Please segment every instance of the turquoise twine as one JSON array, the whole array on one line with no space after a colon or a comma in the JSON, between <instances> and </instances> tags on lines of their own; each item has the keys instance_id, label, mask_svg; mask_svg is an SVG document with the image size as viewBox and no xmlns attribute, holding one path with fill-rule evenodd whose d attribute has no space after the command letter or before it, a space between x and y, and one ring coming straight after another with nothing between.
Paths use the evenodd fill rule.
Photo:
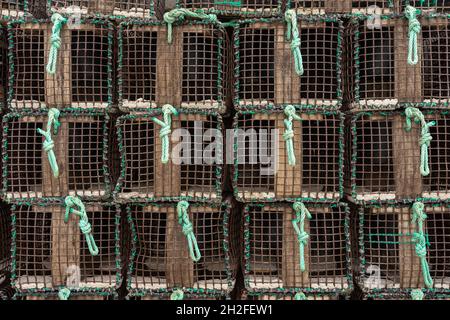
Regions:
<instances>
[{"instance_id":1,"label":"turquoise twine","mask_svg":"<svg viewBox=\"0 0 450 320\"><path fill-rule=\"evenodd\" d=\"M57 13L54 13L51 18L52 23L53 23L51 39L50 40L51 44L49 53L48 62L46 69L49 74L55 74L56 70L56 65L57 61L58 51L61 45L61 41L60 32L64 24L67 23L68 19L64 17Z\"/></svg>"},{"instance_id":2,"label":"turquoise twine","mask_svg":"<svg viewBox=\"0 0 450 320\"><path fill-rule=\"evenodd\" d=\"M164 122L155 117L151 118L154 122L161 126L159 135L162 141L161 140L162 145L162 149L161 162L164 164L168 163L169 158L169 154L170 144L169 136L171 132L171 126L172 122L171 115L177 116L178 114L177 110L172 106L167 104L162 107L163 117Z\"/></svg>"},{"instance_id":3,"label":"turquoise twine","mask_svg":"<svg viewBox=\"0 0 450 320\"><path fill-rule=\"evenodd\" d=\"M410 294L413 301L414 300L423 300L424 296L424 294L422 290L418 289L413 289Z\"/></svg>"},{"instance_id":4,"label":"turquoise twine","mask_svg":"<svg viewBox=\"0 0 450 320\"><path fill-rule=\"evenodd\" d=\"M305 220L306 218L310 220L313 218L310 213L306 207L302 202L296 202L293 204L293 208L296 214L296 218L292 220L292 224L295 231L296 232L299 245L300 269L303 273L306 269L305 264L304 251L304 247L308 244L309 234L304 230L305 226Z\"/></svg>"},{"instance_id":5,"label":"turquoise twine","mask_svg":"<svg viewBox=\"0 0 450 320\"><path fill-rule=\"evenodd\" d=\"M299 292L295 294L294 299L295 300L307 300L306 296L303 292Z\"/></svg>"},{"instance_id":6,"label":"turquoise twine","mask_svg":"<svg viewBox=\"0 0 450 320\"><path fill-rule=\"evenodd\" d=\"M86 241L90 252L92 256L98 255L99 251L92 234L91 224L89 223L85 207L81 200L79 198L71 196L67 196L65 199L65 204L66 208L64 222L67 223L69 218L70 212L78 216L79 216L79 226L81 231L85 236ZM78 207L79 210L74 209L73 207Z\"/></svg>"},{"instance_id":7,"label":"turquoise twine","mask_svg":"<svg viewBox=\"0 0 450 320\"><path fill-rule=\"evenodd\" d=\"M417 18L418 10L413 7L408 5L405 9L405 15L409 22L409 34L408 57L408 64L412 65L416 65L419 61L418 50L418 35L421 31L421 27L420 23Z\"/></svg>"},{"instance_id":8,"label":"turquoise twine","mask_svg":"<svg viewBox=\"0 0 450 320\"><path fill-rule=\"evenodd\" d=\"M174 290L170 297L171 300L183 300L184 296L184 292L180 289L176 289L178 290Z\"/></svg>"},{"instance_id":9,"label":"turquoise twine","mask_svg":"<svg viewBox=\"0 0 450 320\"><path fill-rule=\"evenodd\" d=\"M301 43L299 35L297 20L297 15L295 10L291 9L285 12L285 20L287 24L287 30L286 39L291 42L291 49L294 57L295 67L296 73L300 76L304 74L303 61L301 52L300 47Z\"/></svg>"},{"instance_id":10,"label":"turquoise twine","mask_svg":"<svg viewBox=\"0 0 450 320\"><path fill-rule=\"evenodd\" d=\"M301 117L296 114L296 110L294 106L289 105L285 107L284 112L287 117L288 118L284 120L285 130L283 137L286 143L286 149L288 157L288 164L291 166L295 166L296 162L296 158L295 156L293 140L294 136L293 124L293 120L302 121Z\"/></svg>"},{"instance_id":11,"label":"turquoise twine","mask_svg":"<svg viewBox=\"0 0 450 320\"><path fill-rule=\"evenodd\" d=\"M59 290L58 295L59 299L62 300L68 300L71 294L71 291L67 288L63 288Z\"/></svg>"},{"instance_id":12,"label":"turquoise twine","mask_svg":"<svg viewBox=\"0 0 450 320\"><path fill-rule=\"evenodd\" d=\"M57 178L59 177L59 169L54 151L54 142L52 139L52 125L53 127L53 134L57 135L60 125L59 118L60 114L59 110L55 108L51 108L48 112L48 118L46 131L42 130L41 128L37 128L37 132L44 136L45 139L43 143L43 149L47 154L50 166L54 177Z\"/></svg>"},{"instance_id":13,"label":"turquoise twine","mask_svg":"<svg viewBox=\"0 0 450 320\"><path fill-rule=\"evenodd\" d=\"M188 242L188 246L190 255L193 261L196 262L201 259L201 255L200 251L198 247L197 241L193 231L193 226L189 219L189 216L187 211L189 207L189 203L186 201L181 201L177 203L178 222L182 227L182 231L186 238Z\"/></svg>"}]
</instances>

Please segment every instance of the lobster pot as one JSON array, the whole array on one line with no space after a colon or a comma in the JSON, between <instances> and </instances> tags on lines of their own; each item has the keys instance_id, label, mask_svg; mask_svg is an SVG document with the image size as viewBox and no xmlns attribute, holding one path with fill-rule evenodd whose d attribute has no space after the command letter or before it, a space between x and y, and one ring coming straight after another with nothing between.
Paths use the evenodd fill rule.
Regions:
<instances>
[{"instance_id":1,"label":"lobster pot","mask_svg":"<svg viewBox=\"0 0 450 320\"><path fill-rule=\"evenodd\" d=\"M152 299L164 296L176 289L182 289L189 296L196 295L214 297L218 298L230 294L236 279L238 264L239 245L238 241L239 233L239 219L232 213L230 204L226 202L222 204L211 204L191 203L188 209L189 219L193 226L193 232L196 238L201 257L198 262L194 262L189 254L188 243L180 225L178 221L177 205L168 203L160 204L151 203L145 204L131 204L127 206L128 219L133 233L133 242L128 245L130 255L128 267L128 286L129 296L142 296Z\"/></svg>"},{"instance_id":2,"label":"lobster pot","mask_svg":"<svg viewBox=\"0 0 450 320\"><path fill-rule=\"evenodd\" d=\"M117 122L118 139L121 156L121 173L115 191L116 200L121 201L165 200L182 198L192 200L219 200L221 196L222 166L222 120L219 114L209 112L199 112L179 110L179 116L172 116L172 121L170 138L169 158L167 163L162 163L163 147L159 132L161 127L152 120L153 117L161 118L161 110L155 110L145 114L136 114L121 116Z\"/></svg>"},{"instance_id":3,"label":"lobster pot","mask_svg":"<svg viewBox=\"0 0 450 320\"><path fill-rule=\"evenodd\" d=\"M155 2L159 0L50 0L47 4L48 13L50 17L55 12L66 15L91 16L99 16L110 17L112 16L122 18L150 18L154 15L155 9Z\"/></svg>"},{"instance_id":4,"label":"lobster pot","mask_svg":"<svg viewBox=\"0 0 450 320\"><path fill-rule=\"evenodd\" d=\"M168 42L167 25L159 22L134 22L122 22L119 29L119 107L125 111L161 107L165 104L170 104L176 107L225 110L226 76L226 63L230 58L229 48L225 29L216 25L196 22L174 26L172 34L172 43Z\"/></svg>"},{"instance_id":5,"label":"lobster pot","mask_svg":"<svg viewBox=\"0 0 450 320\"><path fill-rule=\"evenodd\" d=\"M335 201L339 200L342 194L343 148L343 116L340 112L301 111L297 113L303 120L293 122L293 152L296 160L295 165L290 165L288 159L288 150L283 135L285 131L285 114L280 111L242 111L237 114L234 121L234 191L238 199L242 201L262 201L285 200L289 201L297 199L309 200Z\"/></svg>"},{"instance_id":6,"label":"lobster pot","mask_svg":"<svg viewBox=\"0 0 450 320\"><path fill-rule=\"evenodd\" d=\"M311 220L306 219L304 223L304 231L309 234L308 244L304 248L305 271L301 272L300 265L301 257L297 235L292 222L297 217L290 204L270 204L268 205L247 205L245 209L243 266L245 287L249 292L260 293L280 293L280 290L287 290L291 289L300 290L307 289L316 290L316 293L338 293L345 292L351 289L350 260L349 210L345 204L312 204L306 206L312 216Z\"/></svg>"},{"instance_id":7,"label":"lobster pot","mask_svg":"<svg viewBox=\"0 0 450 320\"><path fill-rule=\"evenodd\" d=\"M450 59L448 55L450 44L450 32L449 19L445 17L424 17L418 18L422 26L422 30L418 37L418 54L419 60L416 65L408 65L408 48L409 44L408 29L408 20L404 18L384 18L372 20L361 17L352 21L354 38L352 43L354 72L355 76L351 79L350 100L352 109L393 109L397 107L410 106L434 108L449 108L450 85Z\"/></svg>"},{"instance_id":8,"label":"lobster pot","mask_svg":"<svg viewBox=\"0 0 450 320\"><path fill-rule=\"evenodd\" d=\"M400 0L400 1L402 5L402 10L404 10L405 6L409 5L415 7L416 9L420 9L423 14L446 13L450 12L450 1L446 0Z\"/></svg>"},{"instance_id":9,"label":"lobster pot","mask_svg":"<svg viewBox=\"0 0 450 320\"><path fill-rule=\"evenodd\" d=\"M3 20L7 20L16 18L20 18L30 14L33 5L36 0L0 0L0 6L1 10L0 19Z\"/></svg>"},{"instance_id":10,"label":"lobster pot","mask_svg":"<svg viewBox=\"0 0 450 320\"><path fill-rule=\"evenodd\" d=\"M55 177L49 162L48 155L43 147L44 137L37 131L38 127L46 131L48 118L47 113L25 113L21 114L9 113L3 118L3 195L5 199L12 200L28 199L53 197L57 198L75 195L84 199L102 199L108 197L110 193L110 184L108 171L108 128L110 124L107 115L99 114L83 115L79 114L61 113L59 120L61 124L56 135L52 131L53 149L59 170L59 176Z\"/></svg>"},{"instance_id":11,"label":"lobster pot","mask_svg":"<svg viewBox=\"0 0 450 320\"><path fill-rule=\"evenodd\" d=\"M11 250L10 252L11 234L11 227L10 214L5 206L1 206L0 209L0 301L1 299L1 291L2 284L7 283L9 279L10 264Z\"/></svg>"},{"instance_id":12,"label":"lobster pot","mask_svg":"<svg viewBox=\"0 0 450 320\"><path fill-rule=\"evenodd\" d=\"M413 233L417 231L416 224L412 222L412 210L410 205L382 205L374 204L361 207L359 216L360 220L360 241L359 245L361 274L358 281L360 286L368 293L385 295L403 293L409 295L411 289L425 289L420 258L416 255L415 245L412 240ZM450 253L449 249L450 235L450 209L447 204L427 203L425 207L426 219L424 223L424 233L426 240L427 254L426 259L428 263L433 284L433 288L425 290L426 296L435 293L450 293Z\"/></svg>"},{"instance_id":13,"label":"lobster pot","mask_svg":"<svg viewBox=\"0 0 450 320\"><path fill-rule=\"evenodd\" d=\"M52 23L26 23L16 22L9 25L10 46L11 50L10 55L11 61L9 107L13 109L35 109L47 107L71 108L104 109L112 105L112 75L113 25L109 22L96 19L97 20L81 20L81 25L64 25L60 33L61 41L61 46L58 50L55 74L51 74L46 71L51 43Z\"/></svg>"},{"instance_id":14,"label":"lobster pot","mask_svg":"<svg viewBox=\"0 0 450 320\"><path fill-rule=\"evenodd\" d=\"M213 13L222 16L257 17L268 17L277 15L281 12L283 0L253 0L231 1L205 0L176 0L178 8L186 8L193 11L202 10L208 13Z\"/></svg>"},{"instance_id":15,"label":"lobster pot","mask_svg":"<svg viewBox=\"0 0 450 320\"><path fill-rule=\"evenodd\" d=\"M8 80L8 51L7 53L8 47L6 29L0 26L0 111L3 110L6 105L6 100Z\"/></svg>"},{"instance_id":16,"label":"lobster pot","mask_svg":"<svg viewBox=\"0 0 450 320\"><path fill-rule=\"evenodd\" d=\"M264 292L244 292L241 297L241 300L264 301L295 301L295 295L300 292L305 294L306 300L315 301L319 301L340 300L340 296L338 294L316 293L312 293L313 290L304 291L300 290L299 291L291 290L285 290L287 291L282 293Z\"/></svg>"},{"instance_id":17,"label":"lobster pot","mask_svg":"<svg viewBox=\"0 0 450 320\"><path fill-rule=\"evenodd\" d=\"M395 9L394 4L394 0L366 1L338 0L329 1L325 0L312 0L308 1L298 0L287 0L290 6L290 8L295 9L298 14L315 14L338 13L347 13L380 14L389 14L393 13Z\"/></svg>"},{"instance_id":18,"label":"lobster pot","mask_svg":"<svg viewBox=\"0 0 450 320\"><path fill-rule=\"evenodd\" d=\"M286 104L308 106L312 105L330 108L339 108L342 103L341 71L343 27L342 22L336 18L308 17L303 16L298 19L299 39L300 37L304 72L302 76L298 75L295 70L294 56L291 48L291 43L286 40L287 27L285 21L280 19L275 20L243 21L235 29L235 42L237 46L235 56L236 65L235 80L235 104L237 108L248 108L262 106L268 106L281 107Z\"/></svg>"},{"instance_id":19,"label":"lobster pot","mask_svg":"<svg viewBox=\"0 0 450 320\"><path fill-rule=\"evenodd\" d=\"M380 201L425 198L440 199L445 200L450 198L450 117L446 111L429 111L424 113L426 122L435 121L436 125L429 128L433 139L428 150L428 158L430 173L427 177L421 175L421 127L413 122L412 131L405 131L406 119L404 112L389 112L366 113L359 113L353 116L351 126L352 136L351 187L347 189L352 198L358 202L375 200Z\"/></svg>"},{"instance_id":20,"label":"lobster pot","mask_svg":"<svg viewBox=\"0 0 450 320\"><path fill-rule=\"evenodd\" d=\"M52 296L57 299L55 295L61 286L69 288L74 295L74 299L101 299L105 296L113 295L120 278L120 258L117 253L120 209L114 205L94 203L90 204L85 203L87 216L92 229L92 234L99 251L98 255L94 256L89 251L85 237L81 232L78 224L79 218L71 214L67 223L64 222L65 208L58 204L32 205L19 203L12 206L13 229L15 233L12 244L13 255L12 284L17 291L17 296L36 296L41 297Z\"/></svg>"}]
</instances>

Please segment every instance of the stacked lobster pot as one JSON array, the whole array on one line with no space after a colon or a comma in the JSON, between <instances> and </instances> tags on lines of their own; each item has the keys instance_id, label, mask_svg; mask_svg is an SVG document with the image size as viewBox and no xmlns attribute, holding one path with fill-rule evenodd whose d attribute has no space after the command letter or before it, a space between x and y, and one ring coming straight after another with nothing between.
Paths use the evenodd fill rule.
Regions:
<instances>
[{"instance_id":1,"label":"stacked lobster pot","mask_svg":"<svg viewBox=\"0 0 450 320\"><path fill-rule=\"evenodd\" d=\"M353 17L350 22L349 61L351 68L348 95L347 141L348 145L345 188L348 199L355 203L355 239L358 243L359 260L355 278L367 297L379 299L448 299L450 291L450 266L447 249L449 240L448 202L450 193L450 150L448 145L450 138L449 88L450 72L449 48L450 38L450 20L444 12L448 11L448 1L402 1L399 8L401 15L377 15Z\"/></svg>"}]
</instances>

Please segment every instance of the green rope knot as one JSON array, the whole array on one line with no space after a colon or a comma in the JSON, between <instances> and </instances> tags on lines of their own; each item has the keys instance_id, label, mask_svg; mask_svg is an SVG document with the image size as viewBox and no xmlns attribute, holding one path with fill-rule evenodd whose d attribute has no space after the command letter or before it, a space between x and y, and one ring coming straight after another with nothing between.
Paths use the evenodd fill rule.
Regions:
<instances>
[{"instance_id":1,"label":"green rope knot","mask_svg":"<svg viewBox=\"0 0 450 320\"><path fill-rule=\"evenodd\" d=\"M293 139L294 138L293 121L294 120L302 121L302 118L296 114L296 110L294 106L289 105L285 107L284 112L287 117L284 121L285 129L283 136L283 138L286 142L286 148L288 156L288 164L291 166L295 166L296 162L296 156L295 158Z\"/></svg>"},{"instance_id":2,"label":"green rope knot","mask_svg":"<svg viewBox=\"0 0 450 320\"><path fill-rule=\"evenodd\" d=\"M47 155L51 169L55 178L59 178L59 168L57 163L55 154L53 150L55 145L52 139L52 126L53 128L53 134L57 134L60 124L59 120L60 112L57 108L51 108L48 112L48 118L46 131L42 130L41 128L37 128L37 132L42 135L45 139L43 143L43 149L47 154Z\"/></svg>"},{"instance_id":3,"label":"green rope knot","mask_svg":"<svg viewBox=\"0 0 450 320\"><path fill-rule=\"evenodd\" d=\"M298 243L299 243L300 269L303 273L306 270L305 265L304 251L304 247L308 244L309 234L304 230L305 220L306 218L310 220L313 218L310 213L306 207L302 202L296 202L293 204L293 208L296 214L296 218L292 220L293 227L297 235Z\"/></svg>"},{"instance_id":4,"label":"green rope knot","mask_svg":"<svg viewBox=\"0 0 450 320\"><path fill-rule=\"evenodd\" d=\"M58 53L58 49L59 49L61 45L61 41L60 32L64 24L67 23L68 19L57 13L54 13L51 18L53 24L52 29L52 34L50 38L50 42L51 44L49 53L48 62L46 69L49 74L55 74L56 70L56 65Z\"/></svg>"},{"instance_id":5,"label":"green rope knot","mask_svg":"<svg viewBox=\"0 0 450 320\"><path fill-rule=\"evenodd\" d=\"M303 61L301 52L300 48L301 44L301 40L300 40L298 27L297 20L297 15L295 10L291 9L285 12L285 20L287 24L287 30L286 39L291 42L291 49L294 57L295 67L296 73L300 76L304 74Z\"/></svg>"},{"instance_id":6,"label":"green rope knot","mask_svg":"<svg viewBox=\"0 0 450 320\"><path fill-rule=\"evenodd\" d=\"M303 292L299 292L295 294L294 299L295 300L307 300L306 296Z\"/></svg>"},{"instance_id":7,"label":"green rope knot","mask_svg":"<svg viewBox=\"0 0 450 320\"><path fill-rule=\"evenodd\" d=\"M406 119L406 125L405 129L407 132L411 131L412 125L412 118L416 123L421 124L421 137L419 141L419 145L421 149L421 159L420 170L422 176L427 176L430 174L429 163L429 158L428 151L431 145L432 137L429 131L430 127L435 125L436 123L433 121L426 123L425 118L422 112L417 108L409 107L405 109Z\"/></svg>"},{"instance_id":8,"label":"green rope knot","mask_svg":"<svg viewBox=\"0 0 450 320\"><path fill-rule=\"evenodd\" d=\"M405 9L405 15L409 22L409 29L408 31L409 35L408 58L408 64L412 65L416 65L419 59L418 52L418 35L421 31L421 25L417 18L418 10L408 4Z\"/></svg>"},{"instance_id":9,"label":"green rope knot","mask_svg":"<svg viewBox=\"0 0 450 320\"><path fill-rule=\"evenodd\" d=\"M163 17L165 23L167 23L168 28L167 32L168 42L170 44L172 43L173 25L176 22L182 22L187 17L203 20L213 23L218 24L220 23L217 17L217 15L213 14L206 14L201 11L191 11L187 9L182 8L178 8L165 13Z\"/></svg>"},{"instance_id":10,"label":"green rope knot","mask_svg":"<svg viewBox=\"0 0 450 320\"><path fill-rule=\"evenodd\" d=\"M184 296L184 292L180 289L176 289L178 290L174 290L170 297L171 300L183 300Z\"/></svg>"},{"instance_id":11,"label":"green rope knot","mask_svg":"<svg viewBox=\"0 0 450 320\"><path fill-rule=\"evenodd\" d=\"M58 293L58 296L60 300L68 300L71 294L71 293L70 289L66 288L61 288Z\"/></svg>"},{"instance_id":12,"label":"green rope knot","mask_svg":"<svg viewBox=\"0 0 450 320\"><path fill-rule=\"evenodd\" d=\"M91 224L89 223L85 207L82 201L78 197L68 196L65 199L65 204L66 208L65 213L64 222L67 223L69 219L70 214L72 213L79 216L79 226L81 231L85 236L86 241L90 252L92 256L98 255L99 251L92 234ZM74 207L78 207L78 210L74 209Z\"/></svg>"},{"instance_id":13,"label":"green rope knot","mask_svg":"<svg viewBox=\"0 0 450 320\"><path fill-rule=\"evenodd\" d=\"M151 118L154 122L161 126L159 135L161 139L162 146L162 150L161 161L164 164L168 163L169 157L170 142L169 137L171 130L172 119L171 116L172 114L176 116L178 115L177 110L172 106L167 104L162 107L163 117L163 121L162 121L155 117Z\"/></svg>"},{"instance_id":14,"label":"green rope knot","mask_svg":"<svg viewBox=\"0 0 450 320\"><path fill-rule=\"evenodd\" d=\"M198 247L197 241L193 231L193 226L189 219L188 210L190 204L186 201L180 201L177 205L178 221L182 228L182 233L186 236L188 243L189 252L192 259L195 263L201 259L201 255L200 251Z\"/></svg>"},{"instance_id":15,"label":"green rope knot","mask_svg":"<svg viewBox=\"0 0 450 320\"><path fill-rule=\"evenodd\" d=\"M422 290L418 289L413 289L410 294L413 301L414 300L423 300L424 296L424 294Z\"/></svg>"}]
</instances>

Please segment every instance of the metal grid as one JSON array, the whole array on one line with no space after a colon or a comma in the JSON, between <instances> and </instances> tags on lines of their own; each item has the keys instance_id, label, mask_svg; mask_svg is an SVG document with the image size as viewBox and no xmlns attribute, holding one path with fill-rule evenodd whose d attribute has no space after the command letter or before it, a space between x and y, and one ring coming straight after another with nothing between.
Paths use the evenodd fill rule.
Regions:
<instances>
[{"instance_id":1,"label":"metal grid","mask_svg":"<svg viewBox=\"0 0 450 320\"><path fill-rule=\"evenodd\" d=\"M112 70L113 28L111 22L96 20L82 20L80 25L75 28L65 25L61 31L61 46L58 51L58 57L56 65L56 73L52 75L46 72L46 68L50 46L52 23L28 23L15 22L8 25L10 45L10 91L8 104L11 109L36 109L45 107L70 108L106 108L112 105Z\"/></svg>"},{"instance_id":2,"label":"metal grid","mask_svg":"<svg viewBox=\"0 0 450 320\"><path fill-rule=\"evenodd\" d=\"M96 16L98 15L110 17L112 16L116 17L133 18L149 18L154 15L155 7L155 0L48 0L47 7L49 15L55 12L68 15L77 14L81 16Z\"/></svg>"},{"instance_id":3,"label":"metal grid","mask_svg":"<svg viewBox=\"0 0 450 320\"><path fill-rule=\"evenodd\" d=\"M181 288L188 294L205 294L209 296L221 296L229 294L234 286L239 262L238 258L239 250L239 215L232 213L229 202L221 204L206 205L198 203L192 203L188 210L193 229L202 258L197 262L193 262L189 254L186 238L178 221L176 204L131 204L127 206L128 218L133 235L133 242L127 245L130 255L128 267L128 280L127 287L130 296L153 296L164 295L169 291Z\"/></svg>"},{"instance_id":4,"label":"metal grid","mask_svg":"<svg viewBox=\"0 0 450 320\"><path fill-rule=\"evenodd\" d=\"M312 0L308 1L298 0L287 0L291 8L295 9L300 14L313 14L336 13L352 13L350 12L369 14L373 13L380 14L387 14L394 13L395 9L394 5L396 0L364 1L340 0L329 1L327 0Z\"/></svg>"},{"instance_id":5,"label":"metal grid","mask_svg":"<svg viewBox=\"0 0 450 320\"><path fill-rule=\"evenodd\" d=\"M306 300L319 301L340 300L340 296L335 294L318 294L303 292L301 290L297 291L293 290L287 290L283 293L274 293L270 292L264 293L265 292L251 293L244 292L240 300L264 301L295 301L295 295L298 293L304 293L306 297Z\"/></svg>"},{"instance_id":6,"label":"metal grid","mask_svg":"<svg viewBox=\"0 0 450 320\"><path fill-rule=\"evenodd\" d=\"M236 62L235 105L238 108L266 105L272 105L279 107L285 104L302 105L311 105L336 108L340 107L342 101L341 72L343 25L341 21L335 18L307 17L299 17L298 22L299 35L301 42L301 51L303 60L304 74L300 77L295 71L294 58L291 49L291 44L286 39L286 26L283 20L275 19L268 21L242 21L235 30L235 42L237 46L235 58Z\"/></svg>"},{"instance_id":7,"label":"metal grid","mask_svg":"<svg viewBox=\"0 0 450 320\"><path fill-rule=\"evenodd\" d=\"M0 300L2 300L1 297L2 286L9 281L9 277L11 257L10 244L11 246L11 223L10 214L5 206L1 206L0 209Z\"/></svg>"},{"instance_id":8,"label":"metal grid","mask_svg":"<svg viewBox=\"0 0 450 320\"><path fill-rule=\"evenodd\" d=\"M228 88L227 81L228 74L225 68L229 55L228 39L225 29L211 24L200 23L184 24L173 29L173 43L169 44L167 38L167 26L160 23L142 22L123 22L119 29L119 107L125 111L160 107L167 103L177 107L225 110L225 96Z\"/></svg>"},{"instance_id":9,"label":"metal grid","mask_svg":"<svg viewBox=\"0 0 450 320\"><path fill-rule=\"evenodd\" d=\"M3 123L3 167L4 177L2 193L6 199L31 199L45 197L65 197L69 195L75 195L85 199L100 199L107 198L111 192L110 188L108 164L108 132L112 125L107 116L103 114L82 115L78 114L62 113L59 118L61 123L57 134L51 134L55 145L53 149L59 169L59 175L56 179L49 164L47 152L43 148L44 137L37 131L38 127L46 131L47 113L27 113L21 114L11 113L4 116Z\"/></svg>"},{"instance_id":10,"label":"metal grid","mask_svg":"<svg viewBox=\"0 0 450 320\"><path fill-rule=\"evenodd\" d=\"M112 294L117 284L119 272L120 257L116 255L118 227L120 212L118 207L111 205L86 204L88 219L92 226L92 234L99 249L99 255L92 256L78 224L78 218L71 216L68 223L64 223L65 207L56 204L40 205L17 204L12 206L13 227L16 232L13 242L13 285L18 291L18 296L35 294L45 295L59 290L60 286L65 286L72 282L76 284L70 288L73 292L103 292Z\"/></svg>"},{"instance_id":11,"label":"metal grid","mask_svg":"<svg viewBox=\"0 0 450 320\"><path fill-rule=\"evenodd\" d=\"M312 220L305 220L305 230L309 235L308 244L304 247L305 272L301 272L299 264L300 257L298 240L292 222L296 217L291 205L282 204L280 205L249 205L245 208L244 243L246 248L243 253L245 270L244 275L245 286L248 291L264 293L271 292L279 292L283 289L296 288L312 289L322 293L343 292L351 288L350 263L349 257L350 247L349 222L349 211L347 206L343 204L324 205L322 204L306 205L312 216Z\"/></svg>"},{"instance_id":12,"label":"metal grid","mask_svg":"<svg viewBox=\"0 0 450 320\"><path fill-rule=\"evenodd\" d=\"M368 293L386 295L406 292L410 289L424 288L420 258L416 255L414 244L411 239L412 233L416 231L415 225L411 222L412 214L410 205L368 205L360 208L360 260L362 273L359 277L360 286ZM427 244L427 259L430 270L430 274L434 282L432 289L427 289L426 293L432 295L439 292L449 292L450 284L450 245L450 210L446 204L425 204L425 212L427 217L424 223L424 231Z\"/></svg>"},{"instance_id":13,"label":"metal grid","mask_svg":"<svg viewBox=\"0 0 450 320\"><path fill-rule=\"evenodd\" d=\"M429 157L430 175L422 176L420 170L421 156L420 143L420 126L414 125L410 133L405 130L406 116L401 112L360 113L352 118L351 130L352 134L351 138L352 142L351 182L352 198L358 201L368 201L375 200L380 201L410 199L420 197L433 199L439 198L444 200L450 198L450 174L449 170L450 160L449 146L450 136L450 117L446 111L440 112L429 111L425 113L426 121L435 121L437 125L430 127L430 133L433 138L429 150Z\"/></svg>"},{"instance_id":14,"label":"metal grid","mask_svg":"<svg viewBox=\"0 0 450 320\"><path fill-rule=\"evenodd\" d=\"M450 87L448 83L450 78L450 59L448 53L450 49L450 34L449 19L445 17L423 17L419 19L422 29L418 42L419 62L416 66L407 64L408 50L408 20L401 18L383 18L376 21L365 20L366 18L354 18L352 31L353 37L353 66L355 75L352 81L351 98L352 108L369 109L390 109L408 104L423 107L449 107ZM373 28L373 24L380 26Z\"/></svg>"},{"instance_id":15,"label":"metal grid","mask_svg":"<svg viewBox=\"0 0 450 320\"><path fill-rule=\"evenodd\" d=\"M121 174L115 190L116 201L130 201L161 200L185 198L192 200L218 200L221 196L222 168L222 129L223 125L221 116L215 113L205 113L196 111L180 110L179 116L172 116L172 122L171 145L169 151L169 161L165 165L161 161L162 149L161 140L159 136L160 126L154 123L152 117L161 118L161 110L156 110L144 115L127 115L120 117L117 123L118 137L121 155ZM216 142L216 147L210 144Z\"/></svg>"},{"instance_id":16,"label":"metal grid","mask_svg":"<svg viewBox=\"0 0 450 320\"><path fill-rule=\"evenodd\" d=\"M34 1L32 0L31 1L25 0L13 0L15 1L7 0L0 0L0 4L1 12L0 16L2 21L3 20L13 18L19 18L24 16L30 12L30 7Z\"/></svg>"},{"instance_id":17,"label":"metal grid","mask_svg":"<svg viewBox=\"0 0 450 320\"><path fill-rule=\"evenodd\" d=\"M234 145L234 190L238 199L245 201L261 201L303 199L310 200L338 201L342 196L343 172L343 128L344 122L343 115L338 112L299 111L298 115L304 120L293 122L294 136L293 140L296 162L294 166L289 165L286 144L283 138L285 127L284 121L286 117L283 112L250 112L242 111L237 114L234 121L235 138Z\"/></svg>"},{"instance_id":18,"label":"metal grid","mask_svg":"<svg viewBox=\"0 0 450 320\"><path fill-rule=\"evenodd\" d=\"M416 8L421 10L423 14L438 13L448 13L450 10L450 1L448 0L424 0L426 1L420 0L399 0L403 3L402 4L403 9L406 5L410 5Z\"/></svg>"},{"instance_id":19,"label":"metal grid","mask_svg":"<svg viewBox=\"0 0 450 320\"><path fill-rule=\"evenodd\" d=\"M0 26L0 112L6 105L7 86L8 82L7 80L8 74L8 51L7 53L8 47L6 29Z\"/></svg>"},{"instance_id":20,"label":"metal grid","mask_svg":"<svg viewBox=\"0 0 450 320\"><path fill-rule=\"evenodd\" d=\"M203 10L207 12L216 13L221 15L261 17L264 16L273 16L279 14L282 6L283 0L253 0L231 1L205 0L177 0L177 7L182 8L186 8L192 10Z\"/></svg>"}]
</instances>

